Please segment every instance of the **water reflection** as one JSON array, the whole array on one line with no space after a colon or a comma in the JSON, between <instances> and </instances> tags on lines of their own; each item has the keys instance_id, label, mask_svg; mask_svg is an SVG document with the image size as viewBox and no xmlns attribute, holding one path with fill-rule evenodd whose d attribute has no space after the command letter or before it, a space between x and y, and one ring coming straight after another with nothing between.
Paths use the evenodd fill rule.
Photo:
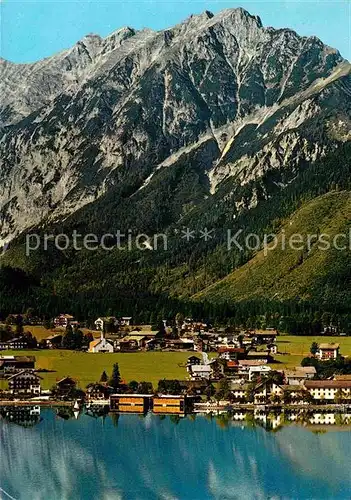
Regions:
<instances>
[{"instance_id":1,"label":"water reflection","mask_svg":"<svg viewBox=\"0 0 351 500\"><path fill-rule=\"evenodd\" d=\"M329 409L316 411L304 409L265 412L259 409L234 411L230 412L222 411L215 413L202 413L183 415L158 415L152 417L161 421L167 419L176 426L184 417L193 422L200 416L217 423L220 428L226 428L240 423L250 427L260 426L268 431L276 431L288 425L295 424L301 425L313 431L344 430L351 431L351 412L333 412ZM0 408L0 417L4 420L25 427L31 427L41 422L41 411L39 406L27 406L9 406ZM107 418L111 420L114 426L118 426L118 421L121 414L108 411L108 407L87 408L82 412L69 407L58 407L52 410L57 418L65 420L74 419L78 420L82 414L95 419L103 421ZM146 414L138 414L139 421L150 417L150 413Z\"/></svg>"},{"instance_id":2,"label":"water reflection","mask_svg":"<svg viewBox=\"0 0 351 500\"><path fill-rule=\"evenodd\" d=\"M0 408L0 414L1 418L17 425L25 427L31 427L41 422L40 411L40 406L9 406Z\"/></svg>"},{"instance_id":3,"label":"water reflection","mask_svg":"<svg viewBox=\"0 0 351 500\"><path fill-rule=\"evenodd\" d=\"M347 498L351 489L351 480L349 472L349 451L351 444L351 415L323 412L293 411L281 413L247 412L180 416L130 415L108 414L104 411L88 415L83 412L78 417L73 413L62 409L38 411L27 407L10 412L8 408L1 408L0 435L0 486L16 499L150 499L178 499L182 500L213 499L320 498ZM32 425L23 424L27 419Z\"/></svg>"}]
</instances>

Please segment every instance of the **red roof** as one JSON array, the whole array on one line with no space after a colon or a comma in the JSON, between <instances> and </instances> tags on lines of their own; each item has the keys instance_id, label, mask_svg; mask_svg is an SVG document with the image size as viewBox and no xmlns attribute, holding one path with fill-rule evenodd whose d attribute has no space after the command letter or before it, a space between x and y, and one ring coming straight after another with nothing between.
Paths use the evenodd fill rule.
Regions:
<instances>
[{"instance_id":1,"label":"red roof","mask_svg":"<svg viewBox=\"0 0 351 500\"><path fill-rule=\"evenodd\" d=\"M247 351L243 348L225 347L219 347L218 350L219 353L229 352L236 353L244 353Z\"/></svg>"},{"instance_id":2,"label":"red roof","mask_svg":"<svg viewBox=\"0 0 351 500\"><path fill-rule=\"evenodd\" d=\"M227 361L227 367L234 367L238 366L238 363L235 361Z\"/></svg>"}]
</instances>

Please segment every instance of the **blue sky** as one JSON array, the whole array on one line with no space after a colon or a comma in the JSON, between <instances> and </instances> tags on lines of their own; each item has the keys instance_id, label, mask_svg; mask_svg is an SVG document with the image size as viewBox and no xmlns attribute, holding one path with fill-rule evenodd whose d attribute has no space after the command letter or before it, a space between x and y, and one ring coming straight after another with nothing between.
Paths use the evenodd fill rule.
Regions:
<instances>
[{"instance_id":1,"label":"blue sky","mask_svg":"<svg viewBox=\"0 0 351 500\"><path fill-rule=\"evenodd\" d=\"M0 0L1 16L1 57L16 62L31 62L50 55L71 46L88 33L98 33L103 37L122 26L128 25L137 29L148 27L154 29L161 29L169 27L181 21L190 15L209 10L215 13L225 8L244 7L251 13L260 16L265 26L292 28L302 35L316 35L325 43L338 49L345 58L351 60L351 0L277 0L272 2L262 1L244 1L162 0L111 0L107 1L91 0L44 0L36 1Z\"/></svg>"}]
</instances>

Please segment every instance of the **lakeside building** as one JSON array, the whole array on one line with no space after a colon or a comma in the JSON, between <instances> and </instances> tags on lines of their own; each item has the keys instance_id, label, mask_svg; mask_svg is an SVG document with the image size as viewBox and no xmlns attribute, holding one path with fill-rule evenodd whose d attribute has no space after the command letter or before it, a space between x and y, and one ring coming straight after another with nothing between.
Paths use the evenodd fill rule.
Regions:
<instances>
[{"instance_id":1,"label":"lakeside building","mask_svg":"<svg viewBox=\"0 0 351 500\"><path fill-rule=\"evenodd\" d=\"M316 354L317 358L321 360L325 360L336 359L339 355L339 353L340 345L336 343L321 343Z\"/></svg>"},{"instance_id":2,"label":"lakeside building","mask_svg":"<svg viewBox=\"0 0 351 500\"><path fill-rule=\"evenodd\" d=\"M187 408L187 400L186 396L182 395L161 395L163 396L153 397L153 413L158 414L173 414L184 415Z\"/></svg>"},{"instance_id":3,"label":"lakeside building","mask_svg":"<svg viewBox=\"0 0 351 500\"><path fill-rule=\"evenodd\" d=\"M233 402L239 403L243 403L246 402L247 396L247 394L250 388L250 385L246 383L242 384L240 384L235 381L231 381L231 382L229 386L230 389Z\"/></svg>"},{"instance_id":4,"label":"lakeside building","mask_svg":"<svg viewBox=\"0 0 351 500\"><path fill-rule=\"evenodd\" d=\"M67 396L71 393L76 389L76 381L72 378L67 376L63 378L56 382L56 387L58 396L63 397Z\"/></svg>"},{"instance_id":5,"label":"lakeside building","mask_svg":"<svg viewBox=\"0 0 351 500\"><path fill-rule=\"evenodd\" d=\"M351 401L351 380L307 380L304 385L309 392L315 400L323 400L334 401L339 399L343 400L347 400Z\"/></svg>"},{"instance_id":6,"label":"lakeside building","mask_svg":"<svg viewBox=\"0 0 351 500\"><path fill-rule=\"evenodd\" d=\"M152 400L153 396L148 394L120 394L110 394L110 407L111 411L114 411L126 413L136 413L141 414L145 413L152 408Z\"/></svg>"},{"instance_id":7,"label":"lakeside building","mask_svg":"<svg viewBox=\"0 0 351 500\"><path fill-rule=\"evenodd\" d=\"M200 396L204 394L209 385L208 381L203 379L199 379L201 380L183 380L179 381L182 392L189 394L193 396Z\"/></svg>"},{"instance_id":8,"label":"lakeside building","mask_svg":"<svg viewBox=\"0 0 351 500\"><path fill-rule=\"evenodd\" d=\"M113 353L114 351L114 347L112 343L105 338L103 331L101 333L100 339L94 340L89 343L89 348L88 352L93 353Z\"/></svg>"},{"instance_id":9,"label":"lakeside building","mask_svg":"<svg viewBox=\"0 0 351 500\"><path fill-rule=\"evenodd\" d=\"M192 409L194 397L181 394L179 395L161 395L139 394L132 394L116 393L110 395L110 410L113 412L127 413L132 414L144 414L151 410L156 414L184 415L188 409Z\"/></svg>"},{"instance_id":10,"label":"lakeside building","mask_svg":"<svg viewBox=\"0 0 351 500\"><path fill-rule=\"evenodd\" d=\"M6 376L6 375L14 373L21 371L25 369L29 369L34 370L35 366L36 358L33 356L15 356L9 355L11 356L0 356L0 375Z\"/></svg>"},{"instance_id":11,"label":"lakeside building","mask_svg":"<svg viewBox=\"0 0 351 500\"><path fill-rule=\"evenodd\" d=\"M29 395L35 396L40 395L41 389L40 382L42 378L30 370L23 370L13 375L8 378L8 384L10 393L14 395L31 396Z\"/></svg>"},{"instance_id":12,"label":"lakeside building","mask_svg":"<svg viewBox=\"0 0 351 500\"><path fill-rule=\"evenodd\" d=\"M279 384L268 380L258 383L254 389L254 403L259 405L261 403L265 404L265 403L270 401L272 402L275 398L289 404L307 404L306 397L306 388L301 385L291 385Z\"/></svg>"},{"instance_id":13,"label":"lakeside building","mask_svg":"<svg viewBox=\"0 0 351 500\"><path fill-rule=\"evenodd\" d=\"M272 402L276 397L278 402L280 400L290 404L299 404L304 403L304 399L307 392L304 386L298 385L287 385L282 383L277 383L271 380L265 380L257 384L254 389L254 400L255 404L265 403L270 401Z\"/></svg>"},{"instance_id":14,"label":"lakeside building","mask_svg":"<svg viewBox=\"0 0 351 500\"><path fill-rule=\"evenodd\" d=\"M113 388L107 385L99 383L95 383L89 385L86 390L86 394L85 399L86 401L91 403L94 402L98 402L105 401L109 400L110 395L113 390Z\"/></svg>"},{"instance_id":15,"label":"lakeside building","mask_svg":"<svg viewBox=\"0 0 351 500\"><path fill-rule=\"evenodd\" d=\"M257 384L254 389L254 403L257 404L263 403L270 399L271 397L276 396L282 396L283 392L281 385L270 381L265 381Z\"/></svg>"}]
</instances>

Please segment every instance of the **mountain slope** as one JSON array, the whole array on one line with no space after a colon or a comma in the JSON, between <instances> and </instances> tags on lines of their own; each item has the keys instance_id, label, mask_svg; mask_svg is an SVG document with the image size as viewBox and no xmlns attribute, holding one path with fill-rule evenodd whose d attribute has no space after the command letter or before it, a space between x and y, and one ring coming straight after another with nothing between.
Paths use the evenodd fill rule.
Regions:
<instances>
[{"instance_id":1,"label":"mountain slope","mask_svg":"<svg viewBox=\"0 0 351 500\"><path fill-rule=\"evenodd\" d=\"M305 204L286 221L277 235L277 240L269 244L267 250L260 250L250 261L221 280L197 294L194 298L208 301L245 300L256 297L264 297L277 300L298 299L310 300L316 297L316 290L324 304L329 300L342 303L346 295L351 294L351 274L350 261L351 251L349 238L351 226L351 193L344 192L332 192L317 198ZM341 250L334 248L333 240L337 234L344 235L336 240L336 246L347 248ZM318 242L317 238L324 234L323 241ZM341 274L340 263L343 263L343 269ZM332 246L327 249L327 242ZM302 241L296 235L301 235ZM335 293L337 288L339 297ZM332 289L330 286L334 280Z\"/></svg>"}]
</instances>

